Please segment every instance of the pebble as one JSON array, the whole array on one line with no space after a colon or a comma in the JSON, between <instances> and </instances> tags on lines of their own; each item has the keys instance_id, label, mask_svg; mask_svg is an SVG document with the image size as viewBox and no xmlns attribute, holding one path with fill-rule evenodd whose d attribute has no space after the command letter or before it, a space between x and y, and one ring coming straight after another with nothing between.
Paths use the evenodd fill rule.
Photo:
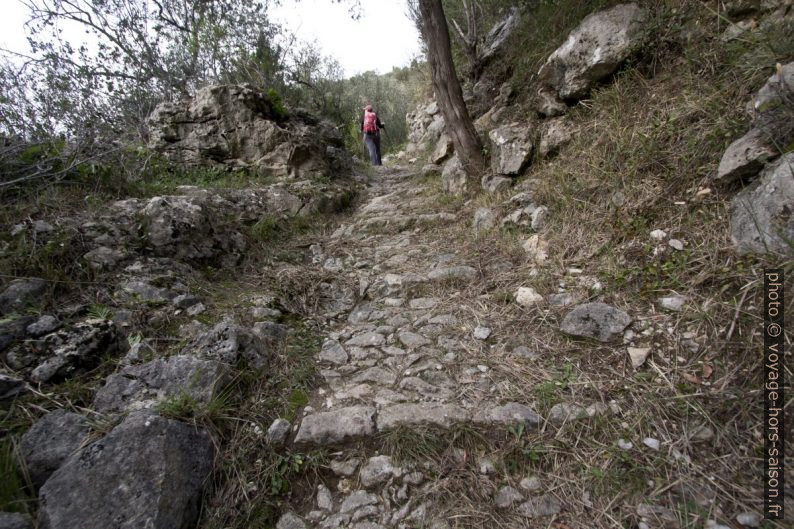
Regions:
<instances>
[{"instance_id":1,"label":"pebble","mask_svg":"<svg viewBox=\"0 0 794 529\"><path fill-rule=\"evenodd\" d=\"M628 350L632 366L636 369L642 366L645 362L650 353L651 349L648 347L637 348L635 347L629 347Z\"/></svg>"},{"instance_id":2,"label":"pebble","mask_svg":"<svg viewBox=\"0 0 794 529\"><path fill-rule=\"evenodd\" d=\"M540 479L536 476L531 476L522 479L519 484L520 488L524 490L532 492L540 490L542 487L542 483Z\"/></svg>"},{"instance_id":3,"label":"pebble","mask_svg":"<svg viewBox=\"0 0 794 529\"><path fill-rule=\"evenodd\" d=\"M661 445L659 440L652 438L648 437L648 438L643 439L643 444L644 444L648 447L654 450L659 450L659 449Z\"/></svg>"},{"instance_id":4,"label":"pebble","mask_svg":"<svg viewBox=\"0 0 794 529\"><path fill-rule=\"evenodd\" d=\"M479 326L475 328L473 335L475 339L482 340L487 340L490 335L492 331L489 327Z\"/></svg>"},{"instance_id":5,"label":"pebble","mask_svg":"<svg viewBox=\"0 0 794 529\"><path fill-rule=\"evenodd\" d=\"M681 241L677 239L670 239L668 242L669 246L678 251L682 251L684 248L684 243Z\"/></svg>"},{"instance_id":6,"label":"pebble","mask_svg":"<svg viewBox=\"0 0 794 529\"><path fill-rule=\"evenodd\" d=\"M756 512L746 512L736 515L736 521L740 524L747 527L759 527L763 519L761 515Z\"/></svg>"},{"instance_id":7,"label":"pebble","mask_svg":"<svg viewBox=\"0 0 794 529\"><path fill-rule=\"evenodd\" d=\"M633 443L621 438L622 439L618 439L617 443L618 447L622 449L623 450L629 450L633 448Z\"/></svg>"},{"instance_id":8,"label":"pebble","mask_svg":"<svg viewBox=\"0 0 794 529\"><path fill-rule=\"evenodd\" d=\"M650 234L651 239L655 240L660 241L666 238L667 234L664 230L658 229L655 230L651 231Z\"/></svg>"}]
</instances>

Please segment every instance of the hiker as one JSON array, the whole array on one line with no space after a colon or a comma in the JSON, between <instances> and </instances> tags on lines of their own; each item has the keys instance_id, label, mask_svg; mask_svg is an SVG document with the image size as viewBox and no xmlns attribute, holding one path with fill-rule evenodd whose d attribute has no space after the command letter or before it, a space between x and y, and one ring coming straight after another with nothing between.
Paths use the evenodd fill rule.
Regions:
<instances>
[{"instance_id":1,"label":"hiker","mask_svg":"<svg viewBox=\"0 0 794 529\"><path fill-rule=\"evenodd\" d=\"M360 124L360 128L363 135L363 139L372 165L378 166L382 165L381 161L380 140L380 129L384 129L385 126L374 111L372 105L369 104L364 107L364 112Z\"/></svg>"}]
</instances>

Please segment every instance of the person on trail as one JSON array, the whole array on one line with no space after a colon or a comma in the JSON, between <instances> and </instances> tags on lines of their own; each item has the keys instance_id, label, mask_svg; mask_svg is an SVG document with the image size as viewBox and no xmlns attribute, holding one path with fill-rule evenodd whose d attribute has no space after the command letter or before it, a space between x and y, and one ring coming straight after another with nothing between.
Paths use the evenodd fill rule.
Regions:
<instances>
[{"instance_id":1,"label":"person on trail","mask_svg":"<svg viewBox=\"0 0 794 529\"><path fill-rule=\"evenodd\" d=\"M380 140L380 129L385 129L385 126L374 111L372 105L369 104L364 107L364 111L360 123L360 128L363 135L363 139L372 165L378 166L382 165L381 161Z\"/></svg>"}]
</instances>

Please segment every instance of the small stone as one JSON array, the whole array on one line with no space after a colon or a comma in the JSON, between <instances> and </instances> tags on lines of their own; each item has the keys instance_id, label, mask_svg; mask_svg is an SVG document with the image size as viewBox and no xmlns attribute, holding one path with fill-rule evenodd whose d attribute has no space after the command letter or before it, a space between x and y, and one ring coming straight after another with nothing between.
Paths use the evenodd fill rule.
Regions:
<instances>
[{"instance_id":1,"label":"small stone","mask_svg":"<svg viewBox=\"0 0 794 529\"><path fill-rule=\"evenodd\" d=\"M513 349L511 355L517 356L529 359L533 359L539 357L538 353L525 346L518 346Z\"/></svg>"},{"instance_id":2,"label":"small stone","mask_svg":"<svg viewBox=\"0 0 794 529\"><path fill-rule=\"evenodd\" d=\"M532 307L544 300L543 296L539 294L531 287L519 287L514 296L517 303L524 307Z\"/></svg>"},{"instance_id":3,"label":"small stone","mask_svg":"<svg viewBox=\"0 0 794 529\"><path fill-rule=\"evenodd\" d=\"M731 527L721 524L714 520L707 520L704 525L704 529L732 529Z\"/></svg>"},{"instance_id":4,"label":"small stone","mask_svg":"<svg viewBox=\"0 0 794 529\"><path fill-rule=\"evenodd\" d=\"M341 513L349 513L367 505L374 505L378 503L377 496L369 493L364 490L359 490L351 493L342 503L340 510Z\"/></svg>"},{"instance_id":5,"label":"small stone","mask_svg":"<svg viewBox=\"0 0 794 529\"><path fill-rule=\"evenodd\" d=\"M199 303L199 299L189 294L182 294L182 295L175 296L171 302L174 306L179 308L184 309L191 307L196 304Z\"/></svg>"},{"instance_id":6,"label":"small stone","mask_svg":"<svg viewBox=\"0 0 794 529\"><path fill-rule=\"evenodd\" d=\"M763 520L763 518L759 513L755 512L744 512L736 515L736 521L743 526L755 528L760 526Z\"/></svg>"},{"instance_id":7,"label":"small stone","mask_svg":"<svg viewBox=\"0 0 794 529\"><path fill-rule=\"evenodd\" d=\"M714 436L714 431L708 426L704 424L700 424L695 426L692 430L690 438L693 442L707 442L711 440Z\"/></svg>"},{"instance_id":8,"label":"small stone","mask_svg":"<svg viewBox=\"0 0 794 529\"><path fill-rule=\"evenodd\" d=\"M419 334L413 332L407 331L403 331L398 334L398 338L403 345L409 349L413 349L425 346L431 344L430 340L423 336Z\"/></svg>"},{"instance_id":9,"label":"small stone","mask_svg":"<svg viewBox=\"0 0 794 529\"><path fill-rule=\"evenodd\" d=\"M630 450L633 448L633 444L630 442L626 440L621 438L622 439L618 439L617 443L618 447L622 449L623 450Z\"/></svg>"},{"instance_id":10,"label":"small stone","mask_svg":"<svg viewBox=\"0 0 794 529\"><path fill-rule=\"evenodd\" d=\"M486 475L490 475L495 473L496 471L495 467L493 463L490 459L486 458L481 458L479 464L479 470L481 474Z\"/></svg>"},{"instance_id":11,"label":"small stone","mask_svg":"<svg viewBox=\"0 0 794 529\"><path fill-rule=\"evenodd\" d=\"M519 485L521 489L531 492L539 491L542 487L542 483L540 479L536 476L530 476L522 479Z\"/></svg>"},{"instance_id":12,"label":"small stone","mask_svg":"<svg viewBox=\"0 0 794 529\"><path fill-rule=\"evenodd\" d=\"M33 337L39 337L50 333L61 327L61 322L55 317L51 315L44 315L26 328L26 332Z\"/></svg>"},{"instance_id":13,"label":"small stone","mask_svg":"<svg viewBox=\"0 0 794 529\"><path fill-rule=\"evenodd\" d=\"M323 344L320 352L318 356L321 361L323 361L338 365L346 365L349 359L349 355L338 341L334 340L326 340Z\"/></svg>"},{"instance_id":14,"label":"small stone","mask_svg":"<svg viewBox=\"0 0 794 529\"><path fill-rule=\"evenodd\" d=\"M494 504L499 508L503 509L508 508L524 499L520 492L514 488L509 486L504 486L494 495Z\"/></svg>"},{"instance_id":15,"label":"small stone","mask_svg":"<svg viewBox=\"0 0 794 529\"><path fill-rule=\"evenodd\" d=\"M387 481L393 476L398 476L402 474L401 469L395 468L392 464L392 459L388 456L383 455L370 458L365 466L361 470L359 477L363 486L369 488Z\"/></svg>"},{"instance_id":16,"label":"small stone","mask_svg":"<svg viewBox=\"0 0 794 529\"><path fill-rule=\"evenodd\" d=\"M664 230L658 229L651 231L650 234L651 239L658 241L664 240L667 236L667 234Z\"/></svg>"},{"instance_id":17,"label":"small stone","mask_svg":"<svg viewBox=\"0 0 794 529\"><path fill-rule=\"evenodd\" d=\"M644 444L648 447L654 450L659 450L661 444L659 440L652 438L648 437L643 439L643 444Z\"/></svg>"},{"instance_id":18,"label":"small stone","mask_svg":"<svg viewBox=\"0 0 794 529\"><path fill-rule=\"evenodd\" d=\"M529 237L521 246L528 255L530 259L539 264L545 262L548 258L549 245L547 241L541 238L540 235L535 234Z\"/></svg>"},{"instance_id":19,"label":"small stone","mask_svg":"<svg viewBox=\"0 0 794 529\"><path fill-rule=\"evenodd\" d=\"M338 461L332 461L330 465L331 469L337 476L344 477L350 477L355 473L359 466L361 461L355 458L350 460Z\"/></svg>"},{"instance_id":20,"label":"small stone","mask_svg":"<svg viewBox=\"0 0 794 529\"><path fill-rule=\"evenodd\" d=\"M372 435L375 429L374 415L376 409L366 406L355 406L330 412L318 413L306 416L302 421L295 439L295 444L329 445Z\"/></svg>"},{"instance_id":21,"label":"small stone","mask_svg":"<svg viewBox=\"0 0 794 529\"><path fill-rule=\"evenodd\" d=\"M295 513L288 512L281 516L281 517L276 525L276 529L306 529L306 525L302 519L298 517Z\"/></svg>"},{"instance_id":22,"label":"small stone","mask_svg":"<svg viewBox=\"0 0 794 529\"><path fill-rule=\"evenodd\" d=\"M324 485L320 484L317 492L316 501L318 508L324 511L331 511L333 508L333 502L331 493L329 489Z\"/></svg>"},{"instance_id":23,"label":"small stone","mask_svg":"<svg viewBox=\"0 0 794 529\"><path fill-rule=\"evenodd\" d=\"M474 231L478 233L490 230L496 226L497 218L493 210L489 208L479 208L475 213L473 224Z\"/></svg>"},{"instance_id":24,"label":"small stone","mask_svg":"<svg viewBox=\"0 0 794 529\"><path fill-rule=\"evenodd\" d=\"M33 222L33 231L37 234L42 234L54 232L56 228L49 223L45 221L41 220L37 220Z\"/></svg>"},{"instance_id":25,"label":"small stone","mask_svg":"<svg viewBox=\"0 0 794 529\"><path fill-rule=\"evenodd\" d=\"M671 239L668 241L668 245L674 249L678 251L682 251L684 248L684 243L681 241L677 239Z\"/></svg>"},{"instance_id":26,"label":"small stone","mask_svg":"<svg viewBox=\"0 0 794 529\"><path fill-rule=\"evenodd\" d=\"M199 302L199 303L193 305L188 308L186 312L189 316L194 317L203 313L207 310L203 303Z\"/></svg>"},{"instance_id":27,"label":"small stone","mask_svg":"<svg viewBox=\"0 0 794 529\"><path fill-rule=\"evenodd\" d=\"M559 513L561 509L561 505L558 499L551 495L548 494L535 497L522 504L518 509L519 514L529 518L533 518L554 515Z\"/></svg>"},{"instance_id":28,"label":"small stone","mask_svg":"<svg viewBox=\"0 0 794 529\"><path fill-rule=\"evenodd\" d=\"M636 369L643 365L650 353L651 348L647 347L637 348L633 347L629 347L628 350L632 366Z\"/></svg>"},{"instance_id":29,"label":"small stone","mask_svg":"<svg viewBox=\"0 0 794 529\"><path fill-rule=\"evenodd\" d=\"M285 443L291 429L291 424L286 420L282 418L278 418L271 424L267 431L267 441L271 444L278 445L282 445Z\"/></svg>"},{"instance_id":30,"label":"small stone","mask_svg":"<svg viewBox=\"0 0 794 529\"><path fill-rule=\"evenodd\" d=\"M490 335L492 331L490 328L482 326L477 326L474 331L473 335L475 339L482 340L487 340Z\"/></svg>"},{"instance_id":31,"label":"small stone","mask_svg":"<svg viewBox=\"0 0 794 529\"><path fill-rule=\"evenodd\" d=\"M657 299L661 307L667 310L678 312L682 310L687 300L685 296L676 295L672 296L664 297Z\"/></svg>"}]
</instances>

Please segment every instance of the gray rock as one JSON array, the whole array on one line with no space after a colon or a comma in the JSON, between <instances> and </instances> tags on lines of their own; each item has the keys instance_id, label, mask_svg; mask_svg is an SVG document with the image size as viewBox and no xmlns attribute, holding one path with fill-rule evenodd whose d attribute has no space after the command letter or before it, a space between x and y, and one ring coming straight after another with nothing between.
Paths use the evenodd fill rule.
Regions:
<instances>
[{"instance_id":1,"label":"gray rock","mask_svg":"<svg viewBox=\"0 0 794 529\"><path fill-rule=\"evenodd\" d=\"M332 445L373 435L375 431L375 409L367 406L354 406L329 412L317 413L304 417L300 425L295 440L295 444L320 445Z\"/></svg>"},{"instance_id":2,"label":"gray rock","mask_svg":"<svg viewBox=\"0 0 794 529\"><path fill-rule=\"evenodd\" d=\"M659 298L658 301L661 307L667 310L677 312L681 311L687 300L687 296L675 295L674 296L670 296Z\"/></svg>"},{"instance_id":3,"label":"gray rock","mask_svg":"<svg viewBox=\"0 0 794 529\"><path fill-rule=\"evenodd\" d=\"M332 461L330 464L331 469L337 476L346 477L350 477L355 473L359 466L361 462L359 459L354 458L349 460L339 461Z\"/></svg>"},{"instance_id":4,"label":"gray rock","mask_svg":"<svg viewBox=\"0 0 794 529\"><path fill-rule=\"evenodd\" d=\"M0 373L0 400L9 399L26 392L30 389L27 385L24 380L8 375Z\"/></svg>"},{"instance_id":5,"label":"gray rock","mask_svg":"<svg viewBox=\"0 0 794 529\"><path fill-rule=\"evenodd\" d=\"M338 365L346 365L349 359L349 355L338 341L334 340L326 340L323 344L320 352L318 358L322 361Z\"/></svg>"},{"instance_id":6,"label":"gray rock","mask_svg":"<svg viewBox=\"0 0 794 529\"><path fill-rule=\"evenodd\" d=\"M402 474L402 470L393 466L390 456L381 455L370 458L361 470L359 477L363 486L369 488L379 485L387 481L393 477L398 477Z\"/></svg>"},{"instance_id":7,"label":"gray rock","mask_svg":"<svg viewBox=\"0 0 794 529\"><path fill-rule=\"evenodd\" d=\"M188 316L194 317L203 313L206 311L206 307L203 303L199 302L191 306L185 311Z\"/></svg>"},{"instance_id":8,"label":"gray rock","mask_svg":"<svg viewBox=\"0 0 794 529\"><path fill-rule=\"evenodd\" d=\"M747 527L759 527L763 521L763 517L759 513L750 511L737 514L735 520L740 524Z\"/></svg>"},{"instance_id":9,"label":"gray rock","mask_svg":"<svg viewBox=\"0 0 794 529\"><path fill-rule=\"evenodd\" d=\"M225 321L218 324L208 331L200 334L193 339L182 349L181 354L190 354L209 359L221 361L230 365L244 363L251 368L260 369L268 365L272 354L272 349L258 334L249 329L240 326L229 321Z\"/></svg>"},{"instance_id":10,"label":"gray rock","mask_svg":"<svg viewBox=\"0 0 794 529\"><path fill-rule=\"evenodd\" d=\"M305 522L293 512L288 512L283 514L279 520L276 525L276 529L307 529Z\"/></svg>"},{"instance_id":11,"label":"gray rock","mask_svg":"<svg viewBox=\"0 0 794 529\"><path fill-rule=\"evenodd\" d=\"M436 268L429 272L427 276L429 280L433 281L456 280L474 280L477 276L477 270L469 266L458 265L460 266L442 267Z\"/></svg>"},{"instance_id":12,"label":"gray rock","mask_svg":"<svg viewBox=\"0 0 794 529\"><path fill-rule=\"evenodd\" d=\"M196 297L190 294L182 294L175 297L171 300L172 305L178 308L186 309L200 303L200 300Z\"/></svg>"},{"instance_id":13,"label":"gray rock","mask_svg":"<svg viewBox=\"0 0 794 529\"><path fill-rule=\"evenodd\" d=\"M47 234L55 231L55 227L51 224L45 221L41 220L34 220L32 226L34 233L39 234Z\"/></svg>"},{"instance_id":14,"label":"gray rock","mask_svg":"<svg viewBox=\"0 0 794 529\"><path fill-rule=\"evenodd\" d=\"M548 208L545 206L539 206L533 210L531 214L531 221L530 225L533 231L538 232L542 231L546 227L546 222L549 212Z\"/></svg>"},{"instance_id":15,"label":"gray rock","mask_svg":"<svg viewBox=\"0 0 794 529\"><path fill-rule=\"evenodd\" d=\"M22 311L31 306L37 306L41 304L47 291L47 283L44 279L38 278L29 278L25 279L15 279L11 281L0 295L0 314L5 315Z\"/></svg>"},{"instance_id":16,"label":"gray rock","mask_svg":"<svg viewBox=\"0 0 794 529\"><path fill-rule=\"evenodd\" d=\"M539 147L539 154L541 158L546 158L559 152L560 149L571 141L575 133L575 129L573 124L569 122L567 118L562 117L545 121L541 131L541 135Z\"/></svg>"},{"instance_id":17,"label":"gray rock","mask_svg":"<svg viewBox=\"0 0 794 529\"><path fill-rule=\"evenodd\" d=\"M561 100L553 87L543 86L538 91L535 106L539 113L548 117L562 116L567 110L567 106L564 101Z\"/></svg>"},{"instance_id":18,"label":"gray rock","mask_svg":"<svg viewBox=\"0 0 794 529\"><path fill-rule=\"evenodd\" d=\"M794 237L794 217L791 213L791 205L794 201L794 153L788 153L764 170L757 181L737 194L730 203L731 223L731 234L734 245L739 253L770 253L791 254Z\"/></svg>"},{"instance_id":19,"label":"gray rock","mask_svg":"<svg viewBox=\"0 0 794 529\"><path fill-rule=\"evenodd\" d=\"M440 175L442 171L442 167L438 165L434 164L425 164L422 168L420 173L422 177L428 177L433 176Z\"/></svg>"},{"instance_id":20,"label":"gray rock","mask_svg":"<svg viewBox=\"0 0 794 529\"><path fill-rule=\"evenodd\" d=\"M529 348L525 346L517 346L512 350L511 354L515 356L531 359L537 358L539 355L537 351L534 351Z\"/></svg>"},{"instance_id":21,"label":"gray rock","mask_svg":"<svg viewBox=\"0 0 794 529\"><path fill-rule=\"evenodd\" d=\"M376 495L369 493L364 490L359 490L351 493L342 503L340 507L340 513L349 513L363 507L370 505L374 505L378 503L378 499Z\"/></svg>"},{"instance_id":22,"label":"gray rock","mask_svg":"<svg viewBox=\"0 0 794 529\"><path fill-rule=\"evenodd\" d=\"M454 195L463 195L472 189L472 183L464 170L457 154L454 154L444 165L441 178L442 182L442 190L446 193Z\"/></svg>"},{"instance_id":23,"label":"gray rock","mask_svg":"<svg viewBox=\"0 0 794 529\"><path fill-rule=\"evenodd\" d=\"M380 410L377 419L377 425L378 431L387 431L397 427L426 426L434 426L449 427L456 423L463 423L471 421L470 413L456 405L448 404L422 403L404 403L390 405Z\"/></svg>"},{"instance_id":24,"label":"gray rock","mask_svg":"<svg viewBox=\"0 0 794 529\"><path fill-rule=\"evenodd\" d=\"M531 492L536 492L542 488L542 483L540 479L536 476L531 476L522 479L519 485L521 489Z\"/></svg>"},{"instance_id":25,"label":"gray rock","mask_svg":"<svg viewBox=\"0 0 794 529\"><path fill-rule=\"evenodd\" d=\"M140 363L154 359L156 352L149 343L145 341L141 341L130 346L130 349L121 362L121 366L128 366Z\"/></svg>"},{"instance_id":26,"label":"gray rock","mask_svg":"<svg viewBox=\"0 0 794 529\"><path fill-rule=\"evenodd\" d=\"M722 157L714 180L721 183L727 183L751 177L759 173L767 162L775 158L778 154L774 141L766 131L759 129L752 129L743 136L731 143L724 153Z\"/></svg>"},{"instance_id":27,"label":"gray rock","mask_svg":"<svg viewBox=\"0 0 794 529\"><path fill-rule=\"evenodd\" d=\"M61 322L55 317L51 315L43 315L34 322L27 326L26 330L29 335L33 337L40 337L56 330L62 326Z\"/></svg>"},{"instance_id":28,"label":"gray rock","mask_svg":"<svg viewBox=\"0 0 794 529\"><path fill-rule=\"evenodd\" d=\"M286 419L279 418L274 420L268 429L266 434L268 442L275 445L283 445L286 441L292 426Z\"/></svg>"},{"instance_id":29,"label":"gray rock","mask_svg":"<svg viewBox=\"0 0 794 529\"><path fill-rule=\"evenodd\" d=\"M490 336L492 332L490 328L482 326L477 326L473 332L473 337L478 340L487 340Z\"/></svg>"},{"instance_id":30,"label":"gray rock","mask_svg":"<svg viewBox=\"0 0 794 529\"><path fill-rule=\"evenodd\" d=\"M592 338L604 342L608 342L620 336L623 331L632 321L631 317L621 310L603 303L594 302L579 305L566 315L561 324L561 330L565 333L574 336Z\"/></svg>"},{"instance_id":31,"label":"gray rock","mask_svg":"<svg viewBox=\"0 0 794 529\"><path fill-rule=\"evenodd\" d=\"M587 418L588 415L586 409L576 404L562 403L557 403L549 411L548 420L555 425L560 425L566 422Z\"/></svg>"},{"instance_id":32,"label":"gray rock","mask_svg":"<svg viewBox=\"0 0 794 529\"><path fill-rule=\"evenodd\" d=\"M519 175L529 162L534 146L531 135L531 130L528 126L516 123L490 130L489 137L493 145L492 158L492 172L502 175Z\"/></svg>"},{"instance_id":33,"label":"gray rock","mask_svg":"<svg viewBox=\"0 0 794 529\"><path fill-rule=\"evenodd\" d=\"M371 347L383 345L385 342L385 338L382 334L375 332L364 332L353 337L345 342L345 345L349 346L366 347Z\"/></svg>"},{"instance_id":34,"label":"gray rock","mask_svg":"<svg viewBox=\"0 0 794 529\"><path fill-rule=\"evenodd\" d=\"M481 178L481 185L482 189L490 193L496 194L505 192L510 189L514 181L510 178L496 175L486 174Z\"/></svg>"},{"instance_id":35,"label":"gray rock","mask_svg":"<svg viewBox=\"0 0 794 529\"><path fill-rule=\"evenodd\" d=\"M20 339L26 336L28 326L37 320L32 316L20 316L22 317L11 318L0 321L0 352L4 351Z\"/></svg>"},{"instance_id":36,"label":"gray rock","mask_svg":"<svg viewBox=\"0 0 794 529\"><path fill-rule=\"evenodd\" d=\"M473 223L474 232L478 233L491 230L496 226L497 220L495 212L489 208L479 208L475 213Z\"/></svg>"},{"instance_id":37,"label":"gray rock","mask_svg":"<svg viewBox=\"0 0 794 529\"><path fill-rule=\"evenodd\" d=\"M88 264L91 269L97 271L107 271L115 269L119 264L127 258L127 253L117 249L104 246L100 246L83 255L83 258Z\"/></svg>"},{"instance_id":38,"label":"gray rock","mask_svg":"<svg viewBox=\"0 0 794 529\"><path fill-rule=\"evenodd\" d=\"M515 504L524 500L523 496L519 491L512 487L508 486L504 486L498 490L494 496L494 504L501 509L505 509L510 507Z\"/></svg>"},{"instance_id":39,"label":"gray rock","mask_svg":"<svg viewBox=\"0 0 794 529\"><path fill-rule=\"evenodd\" d=\"M642 45L645 38L644 25L647 17L645 11L635 4L621 4L614 7L589 15L571 32L563 45L553 52L538 72L540 88L556 95L561 99L580 99L586 96L595 84L611 74Z\"/></svg>"},{"instance_id":40,"label":"gray rock","mask_svg":"<svg viewBox=\"0 0 794 529\"><path fill-rule=\"evenodd\" d=\"M430 157L430 162L437 165L442 163L452 155L454 148L452 141L446 134L442 134L439 139Z\"/></svg>"},{"instance_id":41,"label":"gray rock","mask_svg":"<svg viewBox=\"0 0 794 529\"><path fill-rule=\"evenodd\" d=\"M0 512L0 529L33 529L33 521L31 517L26 514L6 512Z\"/></svg>"},{"instance_id":42,"label":"gray rock","mask_svg":"<svg viewBox=\"0 0 794 529\"><path fill-rule=\"evenodd\" d=\"M356 374L351 381L356 384L367 383L367 382L376 384L380 386L390 386L394 384L397 378L395 374L385 369L375 366L374 366Z\"/></svg>"},{"instance_id":43,"label":"gray rock","mask_svg":"<svg viewBox=\"0 0 794 529\"><path fill-rule=\"evenodd\" d=\"M42 529L82 529L90 527L103 527L167 529L193 526L198 516L202 487L212 468L214 454L209 435L203 429L143 412L137 412L130 415L106 436L69 457L41 488L39 519Z\"/></svg>"},{"instance_id":44,"label":"gray rock","mask_svg":"<svg viewBox=\"0 0 794 529\"><path fill-rule=\"evenodd\" d=\"M51 474L57 470L67 458L79 449L90 431L90 427L84 416L64 410L56 410L45 415L35 423L22 437L20 445L20 451L33 484L38 489L44 484Z\"/></svg>"},{"instance_id":45,"label":"gray rock","mask_svg":"<svg viewBox=\"0 0 794 529\"><path fill-rule=\"evenodd\" d=\"M160 358L146 363L126 367L107 378L105 384L96 394L94 401L94 408L101 413L122 412L151 408L168 399L185 396L197 405L206 405L219 394L227 379L228 368L222 363L214 360L208 360L189 355L176 355L164 359Z\"/></svg>"},{"instance_id":46,"label":"gray rock","mask_svg":"<svg viewBox=\"0 0 794 529\"><path fill-rule=\"evenodd\" d=\"M129 346L127 340L114 323L108 320L87 320L64 328L47 335L43 339L26 343L16 347L9 354L9 360L20 362L22 366L11 366L17 368L27 369L35 365L29 375L31 380L38 383L49 382L56 382L97 367L105 356L117 356L126 352Z\"/></svg>"},{"instance_id":47,"label":"gray rock","mask_svg":"<svg viewBox=\"0 0 794 529\"><path fill-rule=\"evenodd\" d=\"M176 294L168 289L154 286L145 281L137 280L131 280L121 284L122 290L141 301L154 304L159 304L168 303L175 298Z\"/></svg>"},{"instance_id":48,"label":"gray rock","mask_svg":"<svg viewBox=\"0 0 794 529\"><path fill-rule=\"evenodd\" d=\"M561 511L561 503L556 497L548 494L531 498L517 508L518 513L526 517L531 518L549 516L557 514Z\"/></svg>"},{"instance_id":49,"label":"gray rock","mask_svg":"<svg viewBox=\"0 0 794 529\"><path fill-rule=\"evenodd\" d=\"M431 341L425 337L419 334L413 332L407 331L403 331L398 333L398 338L403 345L409 349L414 349L425 346L431 344Z\"/></svg>"},{"instance_id":50,"label":"gray rock","mask_svg":"<svg viewBox=\"0 0 794 529\"><path fill-rule=\"evenodd\" d=\"M527 406L515 402L511 402L500 406L496 406L478 413L474 417L474 422L477 422L488 425L499 425L508 426L523 425L527 431L539 428L542 422L542 418L533 410Z\"/></svg>"},{"instance_id":51,"label":"gray rock","mask_svg":"<svg viewBox=\"0 0 794 529\"><path fill-rule=\"evenodd\" d=\"M324 511L329 511L333 510L333 499L330 490L324 485L320 483L316 496L316 501L318 508Z\"/></svg>"},{"instance_id":52,"label":"gray rock","mask_svg":"<svg viewBox=\"0 0 794 529\"><path fill-rule=\"evenodd\" d=\"M548 296L548 301L549 305L555 307L566 307L574 305L580 301L580 299L577 295L570 293L559 293Z\"/></svg>"}]
</instances>

